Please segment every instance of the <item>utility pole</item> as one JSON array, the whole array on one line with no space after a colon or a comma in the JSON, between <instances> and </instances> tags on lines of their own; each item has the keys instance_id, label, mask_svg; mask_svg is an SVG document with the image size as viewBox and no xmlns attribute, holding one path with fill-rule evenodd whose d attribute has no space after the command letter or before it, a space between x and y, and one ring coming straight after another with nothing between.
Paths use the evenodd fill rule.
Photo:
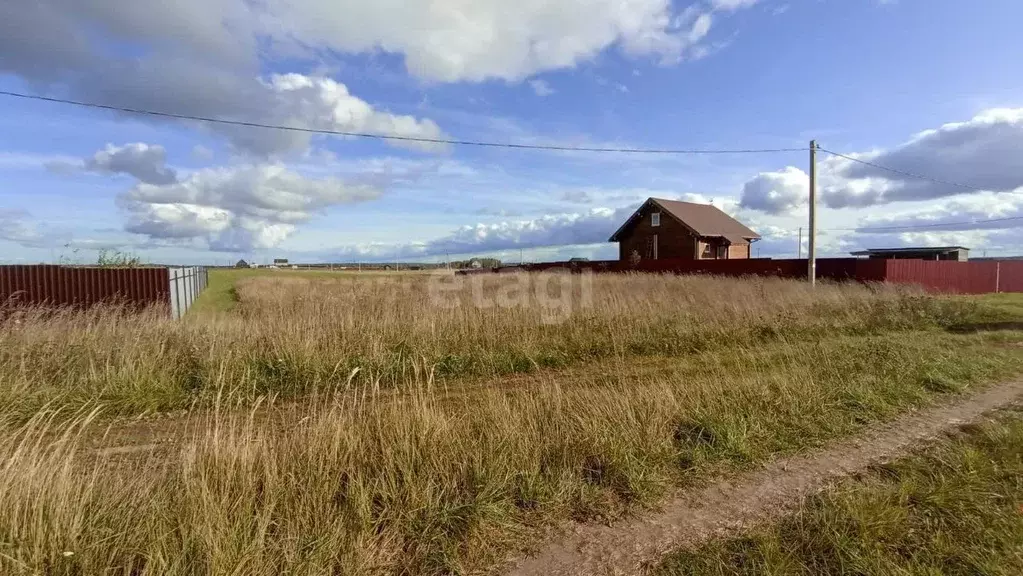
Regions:
<instances>
[{"instance_id":1,"label":"utility pole","mask_svg":"<svg viewBox=\"0 0 1023 576\"><path fill-rule=\"evenodd\" d=\"M802 227L799 227L798 231L797 254L797 259L802 259Z\"/></svg>"},{"instance_id":2,"label":"utility pole","mask_svg":"<svg viewBox=\"0 0 1023 576\"><path fill-rule=\"evenodd\" d=\"M817 145L816 140L811 140L810 145L809 193L809 217L808 260L808 280L811 286L814 286L816 281L816 178L816 159Z\"/></svg>"}]
</instances>

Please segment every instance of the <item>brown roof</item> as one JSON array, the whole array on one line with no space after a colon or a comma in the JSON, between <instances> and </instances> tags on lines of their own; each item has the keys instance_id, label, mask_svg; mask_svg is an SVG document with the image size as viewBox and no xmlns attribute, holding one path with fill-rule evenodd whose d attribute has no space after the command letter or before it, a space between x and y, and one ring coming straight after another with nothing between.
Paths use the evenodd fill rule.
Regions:
<instances>
[{"instance_id":1,"label":"brown roof","mask_svg":"<svg viewBox=\"0 0 1023 576\"><path fill-rule=\"evenodd\" d=\"M748 243L750 239L760 239L759 235L713 205L692 203L654 198L650 198L643 204L653 203L701 237L723 237L733 244L741 244ZM611 237L610 241L617 241L618 236L632 221L635 216L635 212L624 225Z\"/></svg>"}]
</instances>

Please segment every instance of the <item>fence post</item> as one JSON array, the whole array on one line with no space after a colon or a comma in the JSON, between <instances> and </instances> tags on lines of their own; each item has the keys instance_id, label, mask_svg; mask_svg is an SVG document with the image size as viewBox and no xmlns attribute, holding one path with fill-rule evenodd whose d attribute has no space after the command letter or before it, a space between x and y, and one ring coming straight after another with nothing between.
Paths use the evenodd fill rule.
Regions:
<instances>
[{"instance_id":1,"label":"fence post","mask_svg":"<svg viewBox=\"0 0 1023 576\"><path fill-rule=\"evenodd\" d=\"M172 280L174 285L174 291L176 298L176 303L177 305L174 311L174 319L179 319L181 316L182 299L181 298L179 277L176 273L178 269L174 269L175 273Z\"/></svg>"},{"instance_id":2,"label":"fence post","mask_svg":"<svg viewBox=\"0 0 1023 576\"><path fill-rule=\"evenodd\" d=\"M1000 262L996 262L996 266L995 289L995 293L1000 293Z\"/></svg>"}]
</instances>

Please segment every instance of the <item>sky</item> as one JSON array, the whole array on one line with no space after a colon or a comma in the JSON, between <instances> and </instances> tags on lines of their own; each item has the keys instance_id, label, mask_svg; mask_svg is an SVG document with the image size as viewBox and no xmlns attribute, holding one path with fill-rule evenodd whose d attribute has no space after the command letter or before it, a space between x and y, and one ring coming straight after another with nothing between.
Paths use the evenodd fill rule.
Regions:
<instances>
[{"instance_id":1,"label":"sky","mask_svg":"<svg viewBox=\"0 0 1023 576\"><path fill-rule=\"evenodd\" d=\"M517 0L293 0L266 2L251 0L18 0L0 3L0 91L203 118L414 139L386 140L182 120L0 95L0 263L94 262L100 251L120 251L154 263L230 264L241 257L260 264L278 257L307 262L437 261L491 255L510 262L617 257L608 237L648 197L712 203L762 234L754 256L796 257L807 223L809 141L850 158L818 152L818 248L820 256L839 256L863 248L921 245L965 245L977 256L1023 255L1023 43L1023 4L1015 0ZM605 153L442 144L438 140L597 148L795 151L716 154Z\"/></svg>"}]
</instances>

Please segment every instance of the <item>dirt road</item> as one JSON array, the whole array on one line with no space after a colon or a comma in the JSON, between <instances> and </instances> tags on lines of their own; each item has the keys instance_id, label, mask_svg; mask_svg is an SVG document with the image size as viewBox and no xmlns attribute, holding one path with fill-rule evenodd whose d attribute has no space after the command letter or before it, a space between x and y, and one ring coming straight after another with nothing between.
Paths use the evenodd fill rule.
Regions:
<instances>
[{"instance_id":1,"label":"dirt road","mask_svg":"<svg viewBox=\"0 0 1023 576\"><path fill-rule=\"evenodd\" d=\"M777 517L793 509L808 495L825 487L829 481L864 469L871 465L898 457L921 443L981 417L992 410L1007 407L1023 399L1022 380L999 385L965 398L958 398L947 404L907 415L889 423L875 426L856 436L836 443L820 451L778 460L759 470L682 495L664 505L660 512L614 526L574 525L562 540L547 547L534 556L516 561L507 572L507 576L602 575L627 575L644 573L669 551L680 546L691 546Z\"/></svg>"}]
</instances>

